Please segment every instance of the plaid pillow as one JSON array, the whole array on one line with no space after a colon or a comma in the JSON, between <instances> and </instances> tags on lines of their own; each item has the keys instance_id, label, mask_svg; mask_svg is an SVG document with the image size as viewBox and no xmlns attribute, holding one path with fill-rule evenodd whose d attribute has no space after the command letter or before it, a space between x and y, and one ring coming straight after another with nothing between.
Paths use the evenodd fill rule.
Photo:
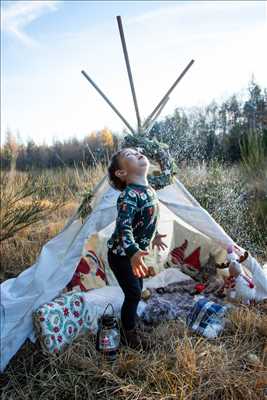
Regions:
<instances>
[{"instance_id":1,"label":"plaid pillow","mask_svg":"<svg viewBox=\"0 0 267 400\"><path fill-rule=\"evenodd\" d=\"M211 339L217 337L222 331L224 327L225 321L225 314L229 309L231 305L222 305L209 300L205 298L200 298L195 304L188 315L186 322L188 327L195 332L203 336Z\"/></svg>"}]
</instances>

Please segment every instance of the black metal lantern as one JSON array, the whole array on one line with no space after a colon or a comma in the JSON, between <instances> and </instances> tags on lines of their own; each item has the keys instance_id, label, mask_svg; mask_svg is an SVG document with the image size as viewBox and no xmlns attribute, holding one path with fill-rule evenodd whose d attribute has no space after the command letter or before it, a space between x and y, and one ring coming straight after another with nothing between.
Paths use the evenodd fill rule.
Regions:
<instances>
[{"instance_id":1,"label":"black metal lantern","mask_svg":"<svg viewBox=\"0 0 267 400\"><path fill-rule=\"evenodd\" d=\"M116 359L117 353L120 343L120 332L118 322L115 316L114 309L112 304L108 304L104 311L102 316L98 319L98 328L96 342L96 348L99 352L103 354L108 361L113 361ZM109 306L112 308L112 314L106 314L106 311Z\"/></svg>"}]
</instances>

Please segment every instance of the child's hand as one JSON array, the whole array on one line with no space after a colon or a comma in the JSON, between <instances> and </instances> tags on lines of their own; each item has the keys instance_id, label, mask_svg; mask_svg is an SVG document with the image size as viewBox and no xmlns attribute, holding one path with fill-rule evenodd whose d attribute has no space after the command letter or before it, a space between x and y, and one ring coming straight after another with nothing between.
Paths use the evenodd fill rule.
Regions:
<instances>
[{"instance_id":1,"label":"child's hand","mask_svg":"<svg viewBox=\"0 0 267 400\"><path fill-rule=\"evenodd\" d=\"M143 260L143 256L147 255L150 253L147 251L139 250L132 256L130 262L131 262L132 270L134 275L139 278L148 276L148 268L145 264Z\"/></svg>"},{"instance_id":2,"label":"child's hand","mask_svg":"<svg viewBox=\"0 0 267 400\"><path fill-rule=\"evenodd\" d=\"M156 245L159 251L160 250L165 250L163 249L167 248L167 246L162 240L162 238L167 236L166 234L160 235L162 234L157 233L152 242L152 248L153 250Z\"/></svg>"}]
</instances>

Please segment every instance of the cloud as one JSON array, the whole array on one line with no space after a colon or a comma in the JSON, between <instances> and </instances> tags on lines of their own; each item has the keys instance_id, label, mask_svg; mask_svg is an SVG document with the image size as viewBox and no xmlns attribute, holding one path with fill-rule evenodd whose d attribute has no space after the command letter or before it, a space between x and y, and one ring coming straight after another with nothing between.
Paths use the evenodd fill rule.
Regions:
<instances>
[{"instance_id":1,"label":"cloud","mask_svg":"<svg viewBox=\"0 0 267 400\"><path fill-rule=\"evenodd\" d=\"M85 133L107 126L116 131L122 131L123 125L120 120L81 75L80 70L84 68L132 125L136 119L117 28L113 17L102 22L100 11L84 25L84 18L80 19L81 2L73 2L63 15L56 14L63 22L63 29L51 29L48 18L44 18L42 26L44 34L49 31L49 39L42 42L45 51L33 51L25 60L25 48L18 49L8 43L9 48L5 58L3 98L2 104L3 116L1 121L3 132L9 127L15 132L19 129L23 138L31 137L40 144L44 140L51 143L54 134L61 140L74 136L82 138ZM264 51L264 14L261 2L235 3L231 3L209 2L203 7L197 2L189 2L185 4L181 2L169 3L167 7L160 7L144 14L139 23L129 23L129 19L141 14L138 4L131 14L123 19L139 107L142 117L147 116L165 93L191 58L197 61L172 94L169 102L160 117L172 114L175 107L204 106L213 99L224 100L233 93L246 86L253 72L260 85L266 86L266 57ZM70 26L63 21L68 11L75 17L75 24ZM20 30L24 33L30 31L28 21ZM52 12L51 8L45 8L41 12ZM123 6L120 12L123 16L124 11ZM42 107L40 107L40 92L41 96ZM35 19L36 25L41 20Z\"/></svg>"},{"instance_id":2,"label":"cloud","mask_svg":"<svg viewBox=\"0 0 267 400\"><path fill-rule=\"evenodd\" d=\"M136 16L127 18L127 24L145 24L149 22L153 22L157 19L162 19L177 18L178 15L182 18L187 17L192 13L199 18L203 15L208 16L215 15L221 12L225 12L227 9L230 13L243 11L245 9L249 10L257 8L260 6L264 7L264 2L262 5L261 1L225 1L197 1L199 2L192 1L188 1L170 2L166 1L164 5L157 8L153 10L144 12L144 13Z\"/></svg>"},{"instance_id":3,"label":"cloud","mask_svg":"<svg viewBox=\"0 0 267 400\"><path fill-rule=\"evenodd\" d=\"M39 18L44 14L48 12L52 12L57 11L59 4L59 0L48 0L44 1L38 0L30 1L17 1L7 2L6 6L2 8L1 17L1 28L3 31L13 35L18 39L25 45L30 46L34 46L39 45L37 41L25 32L25 28L35 20Z\"/></svg>"}]
</instances>

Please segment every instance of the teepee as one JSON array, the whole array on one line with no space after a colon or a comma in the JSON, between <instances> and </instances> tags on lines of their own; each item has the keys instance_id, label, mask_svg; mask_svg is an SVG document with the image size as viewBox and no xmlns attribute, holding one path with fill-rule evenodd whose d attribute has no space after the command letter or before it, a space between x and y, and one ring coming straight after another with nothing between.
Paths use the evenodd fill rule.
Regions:
<instances>
[{"instance_id":1,"label":"teepee","mask_svg":"<svg viewBox=\"0 0 267 400\"><path fill-rule=\"evenodd\" d=\"M86 244L93 235L97 234L101 245L101 256L105 259L106 242L114 226L117 212L116 203L119 193L109 186L106 176L95 192L92 202L92 212L82 224L78 213L71 217L61 232L43 247L34 265L24 271L16 278L7 280L1 284L1 370L3 370L11 358L19 349L28 337L34 341L34 336L32 320L32 313L41 305L55 298L70 281L83 254ZM214 220L187 191L180 182L176 179L174 183L157 192L160 203L160 212L159 231L167 234L167 241L168 247L157 263L162 266L168 257L168 251L186 239L189 243L189 252L200 246L202 251L200 262L205 263L211 253L217 256L217 260L223 261L226 253L225 248L234 242Z\"/></svg>"},{"instance_id":2,"label":"teepee","mask_svg":"<svg viewBox=\"0 0 267 400\"><path fill-rule=\"evenodd\" d=\"M116 205L119 192L110 187L106 175L95 188L91 202L92 213L82 222L77 211L69 220L61 232L47 243L42 249L34 265L25 270L16 278L7 280L1 284L1 370L3 370L11 358L19 349L28 337L34 341L34 334L32 320L32 313L41 305L55 298L70 281L85 250L86 245L92 236L96 234L99 245L98 250L105 261L107 249L106 242L114 228L117 210ZM159 231L167 234L166 240L168 247L161 255L155 251L154 262L160 272L168 258L170 251L178 246L186 252L187 257L193 254L197 250L200 264L204 264L209 259L209 254L213 254L219 262L225 259L227 246L235 243L200 204L175 177L173 183L157 191L160 204L160 212ZM141 123L123 31L120 17L117 17L135 108L137 119L137 132L149 131L168 100L170 93L192 65L192 60L145 121ZM84 71L84 75L104 98L133 134L137 134L131 126ZM110 276L109 284L116 284L115 280ZM187 245L186 250L180 245L186 241Z\"/></svg>"}]
</instances>

